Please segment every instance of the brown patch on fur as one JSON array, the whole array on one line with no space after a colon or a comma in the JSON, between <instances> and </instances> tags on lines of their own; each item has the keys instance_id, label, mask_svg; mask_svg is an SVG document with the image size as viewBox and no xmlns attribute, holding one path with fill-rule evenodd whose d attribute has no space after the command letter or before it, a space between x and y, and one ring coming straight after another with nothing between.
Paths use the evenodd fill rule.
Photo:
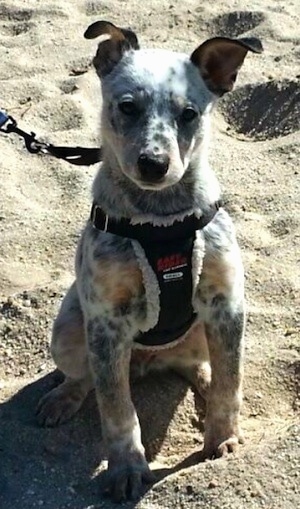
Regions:
<instances>
[{"instance_id":1,"label":"brown patch on fur","mask_svg":"<svg viewBox=\"0 0 300 509\"><path fill-rule=\"evenodd\" d=\"M211 289L215 294L227 294L228 290L232 287L232 282L234 279L235 273L234 275L235 270L233 265L229 265L228 262L218 259L210 258L204 260L203 268L202 272L202 276L205 281L205 285Z\"/></svg>"},{"instance_id":2,"label":"brown patch on fur","mask_svg":"<svg viewBox=\"0 0 300 509\"><path fill-rule=\"evenodd\" d=\"M161 360L165 360L168 365L168 359L171 358L173 359L175 357L179 359L194 358L194 353L196 349L199 357L202 349L202 345L206 343L206 340L203 323L198 323L191 328L187 334L185 339L175 347L166 349L162 351L158 352Z\"/></svg>"},{"instance_id":3,"label":"brown patch on fur","mask_svg":"<svg viewBox=\"0 0 300 509\"><path fill-rule=\"evenodd\" d=\"M166 348L162 348L160 347L156 349L154 347L150 349L133 348L132 355L132 362L147 361L157 359L166 363L166 366L171 363L174 358L183 359L193 359L203 357L202 352L205 347L206 339L203 322L193 325L186 335L184 340L174 346L167 344ZM205 358L208 357L208 351L205 351Z\"/></svg>"},{"instance_id":4,"label":"brown patch on fur","mask_svg":"<svg viewBox=\"0 0 300 509\"><path fill-rule=\"evenodd\" d=\"M101 20L94 23L87 28L84 35L86 39L93 39L101 35L111 35L110 39L100 42L96 55L93 61L96 70L100 77L109 73L120 60L125 52L131 49L138 49L139 47L138 41L135 33L130 30L117 27L110 22Z\"/></svg>"},{"instance_id":5,"label":"brown patch on fur","mask_svg":"<svg viewBox=\"0 0 300 509\"><path fill-rule=\"evenodd\" d=\"M115 306L117 307L129 303L132 298L142 294L143 286L142 274L137 264L131 263L126 263L114 262L107 260L102 260L98 265L97 274L94 278L94 282L96 286L101 285L104 298Z\"/></svg>"}]
</instances>

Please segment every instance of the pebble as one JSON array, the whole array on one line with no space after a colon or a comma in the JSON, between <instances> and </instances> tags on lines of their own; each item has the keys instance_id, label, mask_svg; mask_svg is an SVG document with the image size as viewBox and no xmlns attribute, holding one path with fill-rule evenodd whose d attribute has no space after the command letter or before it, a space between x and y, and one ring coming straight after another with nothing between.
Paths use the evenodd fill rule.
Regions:
<instances>
[{"instance_id":1,"label":"pebble","mask_svg":"<svg viewBox=\"0 0 300 509\"><path fill-rule=\"evenodd\" d=\"M263 399L263 394L260 392L256 392L255 395L258 399Z\"/></svg>"},{"instance_id":2,"label":"pebble","mask_svg":"<svg viewBox=\"0 0 300 509\"><path fill-rule=\"evenodd\" d=\"M76 495L76 491L72 485L71 485L67 487L67 489L72 495Z\"/></svg>"},{"instance_id":3,"label":"pebble","mask_svg":"<svg viewBox=\"0 0 300 509\"><path fill-rule=\"evenodd\" d=\"M194 494L194 489L192 485L187 485L186 488L186 492L189 496L190 495Z\"/></svg>"},{"instance_id":4,"label":"pebble","mask_svg":"<svg viewBox=\"0 0 300 509\"><path fill-rule=\"evenodd\" d=\"M218 481L214 479L210 481L208 485L208 488L211 489L217 488L219 485Z\"/></svg>"},{"instance_id":5,"label":"pebble","mask_svg":"<svg viewBox=\"0 0 300 509\"><path fill-rule=\"evenodd\" d=\"M252 498L259 497L263 497L263 494L261 490L253 490L255 491L251 491L250 495Z\"/></svg>"}]
</instances>

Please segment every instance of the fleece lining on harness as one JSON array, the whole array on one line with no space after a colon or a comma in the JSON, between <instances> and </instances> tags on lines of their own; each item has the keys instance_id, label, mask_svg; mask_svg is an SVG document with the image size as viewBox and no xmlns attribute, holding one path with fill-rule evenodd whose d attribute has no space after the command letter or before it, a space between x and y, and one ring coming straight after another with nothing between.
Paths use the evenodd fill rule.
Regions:
<instances>
[{"instance_id":1,"label":"fleece lining on harness","mask_svg":"<svg viewBox=\"0 0 300 509\"><path fill-rule=\"evenodd\" d=\"M191 327L197 316L193 307L193 295L201 273L204 254L204 240L201 230L212 220L220 206L220 203L214 203L206 214L199 216L192 214L186 216L180 220L175 217L173 223L169 226L155 226L151 223L133 224L127 219L115 220L107 217L98 205L93 205L91 213L91 221L97 229L131 239L133 248L142 272L147 304L147 319L142 331L135 339L136 345L145 348L164 348L180 339Z\"/></svg>"},{"instance_id":2,"label":"fleece lining on harness","mask_svg":"<svg viewBox=\"0 0 300 509\"><path fill-rule=\"evenodd\" d=\"M155 274L159 287L159 307L160 311L157 324L149 330L140 334L135 341L144 346L154 346L167 344L175 340L184 335L191 326L196 317L192 304L193 289L192 272L192 259L195 236L193 236L173 241L145 243L142 244L147 260Z\"/></svg>"}]
</instances>

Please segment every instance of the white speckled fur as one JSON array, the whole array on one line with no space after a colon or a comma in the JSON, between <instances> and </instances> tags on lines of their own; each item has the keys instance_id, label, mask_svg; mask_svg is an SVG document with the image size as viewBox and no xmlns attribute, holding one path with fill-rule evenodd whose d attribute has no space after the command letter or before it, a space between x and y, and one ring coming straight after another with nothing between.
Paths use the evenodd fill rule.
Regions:
<instances>
[{"instance_id":1,"label":"white speckled fur","mask_svg":"<svg viewBox=\"0 0 300 509\"><path fill-rule=\"evenodd\" d=\"M76 267L76 281L69 290L53 327L52 352L55 361L66 376L64 383L41 399L38 412L39 421L47 425L54 425L64 421L77 411L89 390L94 386L101 415L102 431L108 450L108 475L110 492L115 500L137 496L143 481L150 481L150 473L142 445L138 418L130 396L129 367L137 358L141 366L170 367L186 377L207 401L204 450L204 457L220 456L234 450L242 439L238 422L241 397L244 318L243 268L232 222L228 214L221 208L210 223L197 236L193 256L193 305L198 314L196 322L181 341L160 350L145 352L135 349L134 336L153 327L158 319L159 288L138 242L96 230L88 220L78 247ZM95 22L86 32L88 39L108 33L112 38L99 44L94 63L101 80L103 100L101 136L103 148L103 162L93 183L93 199L112 219L129 218L132 224L150 223L167 226L192 214L200 217L221 197L218 181L208 163L207 154L210 115L218 95L231 89L238 70L249 49L255 51L247 39L243 42L220 38L212 39L199 46L191 56L163 50L139 50L135 36L107 22ZM148 169L141 166L140 156L146 154ZM149 173L149 167L156 169L154 174Z\"/></svg>"}]
</instances>

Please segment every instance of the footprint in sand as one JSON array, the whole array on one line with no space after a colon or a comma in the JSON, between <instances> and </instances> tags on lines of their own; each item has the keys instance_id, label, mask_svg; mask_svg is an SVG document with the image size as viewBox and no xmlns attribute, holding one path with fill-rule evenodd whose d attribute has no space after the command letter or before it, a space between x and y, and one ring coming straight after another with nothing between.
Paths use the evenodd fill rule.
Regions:
<instances>
[{"instance_id":1,"label":"footprint in sand","mask_svg":"<svg viewBox=\"0 0 300 509\"><path fill-rule=\"evenodd\" d=\"M20 22L16 22L18 23L12 23L8 25L2 27L0 31L4 36L11 36L15 37L28 32L29 31L35 26L34 23Z\"/></svg>"},{"instance_id":2,"label":"footprint in sand","mask_svg":"<svg viewBox=\"0 0 300 509\"><path fill-rule=\"evenodd\" d=\"M282 238L292 234L292 235L296 233L299 229L300 221L292 215L286 214L285 216L281 216L276 218L272 220L269 226L269 230L274 236L278 238Z\"/></svg>"},{"instance_id":3,"label":"footprint in sand","mask_svg":"<svg viewBox=\"0 0 300 509\"><path fill-rule=\"evenodd\" d=\"M7 4L4 4L0 5L0 18L1 20L17 22L21 22L28 21L32 18L33 12L31 9L22 9L14 7L8 6Z\"/></svg>"},{"instance_id":4,"label":"footprint in sand","mask_svg":"<svg viewBox=\"0 0 300 509\"><path fill-rule=\"evenodd\" d=\"M246 32L252 30L266 20L266 16L263 12L257 11L234 11L215 17L211 22L211 29L212 35L224 36L231 37L236 37L241 35Z\"/></svg>"},{"instance_id":5,"label":"footprint in sand","mask_svg":"<svg viewBox=\"0 0 300 509\"><path fill-rule=\"evenodd\" d=\"M110 13L111 9L110 6L101 0L96 0L92 1L87 1L85 7L86 14L89 16L101 15L102 16L105 14Z\"/></svg>"},{"instance_id":6,"label":"footprint in sand","mask_svg":"<svg viewBox=\"0 0 300 509\"><path fill-rule=\"evenodd\" d=\"M52 102L46 101L40 104L39 109L39 120L40 124L44 124L42 127L49 132L52 131L67 131L73 129L77 129L81 127L84 121L83 113L81 107L70 99L64 98L57 100L54 106Z\"/></svg>"},{"instance_id":7,"label":"footprint in sand","mask_svg":"<svg viewBox=\"0 0 300 509\"><path fill-rule=\"evenodd\" d=\"M35 26L34 23L30 22L32 15L32 10L28 9L21 9L13 7L9 7L5 4L0 6L0 18L2 22L2 26L0 28L0 36L2 35L11 37L15 37L28 32L31 28Z\"/></svg>"},{"instance_id":8,"label":"footprint in sand","mask_svg":"<svg viewBox=\"0 0 300 509\"><path fill-rule=\"evenodd\" d=\"M300 129L300 94L299 81L284 79L279 81L274 80L266 83L247 85L239 88L232 92L230 98L224 98L221 107L221 111L233 130L239 133L247 136L255 140L267 140L288 135Z\"/></svg>"}]
</instances>

